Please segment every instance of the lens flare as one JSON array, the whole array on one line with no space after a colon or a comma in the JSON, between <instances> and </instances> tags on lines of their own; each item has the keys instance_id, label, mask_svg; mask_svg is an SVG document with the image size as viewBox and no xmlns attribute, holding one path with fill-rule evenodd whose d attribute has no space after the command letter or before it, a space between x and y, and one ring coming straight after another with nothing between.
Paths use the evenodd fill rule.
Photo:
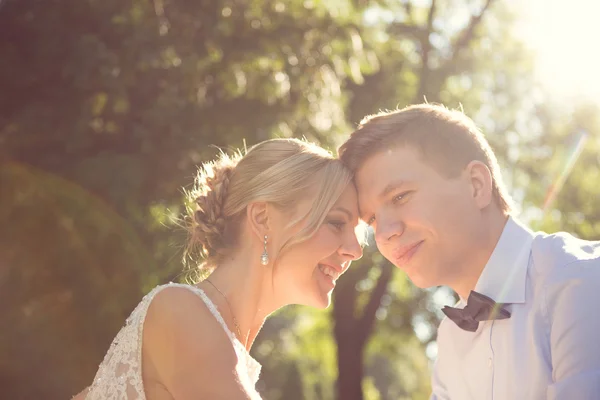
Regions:
<instances>
[{"instance_id":1,"label":"lens flare","mask_svg":"<svg viewBox=\"0 0 600 400\"><path fill-rule=\"evenodd\" d=\"M549 210L564 184L583 149L586 142L588 140L589 134L584 131L580 131L577 139L569 152L565 163L558 176L550 186L546 194L542 209L544 214Z\"/></svg>"}]
</instances>

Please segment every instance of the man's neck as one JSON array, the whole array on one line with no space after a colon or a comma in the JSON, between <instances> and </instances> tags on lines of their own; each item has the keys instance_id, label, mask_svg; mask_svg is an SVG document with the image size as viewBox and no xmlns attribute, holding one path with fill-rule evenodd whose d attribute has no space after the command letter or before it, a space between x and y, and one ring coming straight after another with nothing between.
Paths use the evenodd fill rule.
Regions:
<instances>
[{"instance_id":1,"label":"man's neck","mask_svg":"<svg viewBox=\"0 0 600 400\"><path fill-rule=\"evenodd\" d=\"M462 299L466 300L472 290L474 290L481 275L499 241L509 217L501 213L490 213L489 217L482 224L483 228L476 247L478 251L473 253L460 278L452 287Z\"/></svg>"}]
</instances>

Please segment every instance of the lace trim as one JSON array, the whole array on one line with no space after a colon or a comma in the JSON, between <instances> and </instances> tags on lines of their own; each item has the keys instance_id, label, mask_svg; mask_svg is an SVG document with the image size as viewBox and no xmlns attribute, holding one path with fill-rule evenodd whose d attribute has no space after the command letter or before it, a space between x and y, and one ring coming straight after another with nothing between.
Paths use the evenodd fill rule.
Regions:
<instances>
[{"instance_id":1,"label":"lace trim","mask_svg":"<svg viewBox=\"0 0 600 400\"><path fill-rule=\"evenodd\" d=\"M118 333L113 341L102 362L87 395L85 400L115 399L146 400L141 373L141 338L144 320L151 300L163 287L157 287L145 296L127 319L124 326Z\"/></svg>"},{"instance_id":2,"label":"lace trim","mask_svg":"<svg viewBox=\"0 0 600 400\"><path fill-rule=\"evenodd\" d=\"M236 368L240 379L249 378L249 390L253 390L260 374L261 366L249 353L245 347L228 328L224 320L214 304L202 290L193 286L175 283L170 283L165 285L157 286L145 296L127 319L125 324L113 341L102 362L85 398L87 400L113 399L146 400L142 377L142 344L144 321L151 301L159 292L169 287L180 287L188 289L199 296L213 315L222 326L232 342L235 352L244 361L243 365L238 364Z\"/></svg>"}]
</instances>

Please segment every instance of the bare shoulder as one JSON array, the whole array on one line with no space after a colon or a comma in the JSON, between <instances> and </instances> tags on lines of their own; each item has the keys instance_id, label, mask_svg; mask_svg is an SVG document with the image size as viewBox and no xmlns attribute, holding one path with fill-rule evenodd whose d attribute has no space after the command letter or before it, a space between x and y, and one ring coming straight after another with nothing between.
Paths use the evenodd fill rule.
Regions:
<instances>
[{"instance_id":1,"label":"bare shoulder","mask_svg":"<svg viewBox=\"0 0 600 400\"><path fill-rule=\"evenodd\" d=\"M172 357L181 357L177 354L179 350L191 356L208 356L218 353L221 357L235 363L235 353L228 335L199 295L187 288L173 285L158 292L149 306L144 325L143 346L149 353L154 354L168 350ZM205 357L195 360L196 365L204 364Z\"/></svg>"},{"instance_id":2,"label":"bare shoulder","mask_svg":"<svg viewBox=\"0 0 600 400\"><path fill-rule=\"evenodd\" d=\"M86 388L72 398L71 400L84 400L87 395L89 391L89 387Z\"/></svg>"},{"instance_id":3,"label":"bare shoulder","mask_svg":"<svg viewBox=\"0 0 600 400\"><path fill-rule=\"evenodd\" d=\"M227 335L215 317L210 311L207 305L197 293L190 287L178 286L168 286L159 291L152 300L149 306L143 330L156 328L155 323L158 322L158 328L164 328L163 323L176 321L180 323L174 328L181 327L181 323L190 328L199 322L210 325L214 324L216 328L219 327L218 333L222 333L224 338L228 339Z\"/></svg>"},{"instance_id":4,"label":"bare shoulder","mask_svg":"<svg viewBox=\"0 0 600 400\"><path fill-rule=\"evenodd\" d=\"M199 395L228 396L233 399L248 399L240 384L236 372L237 357L229 337L200 296L187 287L173 286L162 289L150 302L144 325L142 343L142 354L144 387L148 389L158 386L166 390L176 399L198 398Z\"/></svg>"}]
</instances>

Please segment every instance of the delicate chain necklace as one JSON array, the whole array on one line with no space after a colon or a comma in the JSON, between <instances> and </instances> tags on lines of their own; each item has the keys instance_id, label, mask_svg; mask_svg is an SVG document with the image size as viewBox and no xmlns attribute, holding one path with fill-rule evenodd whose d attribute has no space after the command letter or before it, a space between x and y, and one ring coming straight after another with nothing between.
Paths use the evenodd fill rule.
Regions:
<instances>
[{"instance_id":1,"label":"delicate chain necklace","mask_svg":"<svg viewBox=\"0 0 600 400\"><path fill-rule=\"evenodd\" d=\"M229 308L234 324L236 328L237 332L239 338L242 339L241 329L240 328L236 318L232 310L232 308L227 298L208 278L204 280L206 281L223 296Z\"/></svg>"}]
</instances>

